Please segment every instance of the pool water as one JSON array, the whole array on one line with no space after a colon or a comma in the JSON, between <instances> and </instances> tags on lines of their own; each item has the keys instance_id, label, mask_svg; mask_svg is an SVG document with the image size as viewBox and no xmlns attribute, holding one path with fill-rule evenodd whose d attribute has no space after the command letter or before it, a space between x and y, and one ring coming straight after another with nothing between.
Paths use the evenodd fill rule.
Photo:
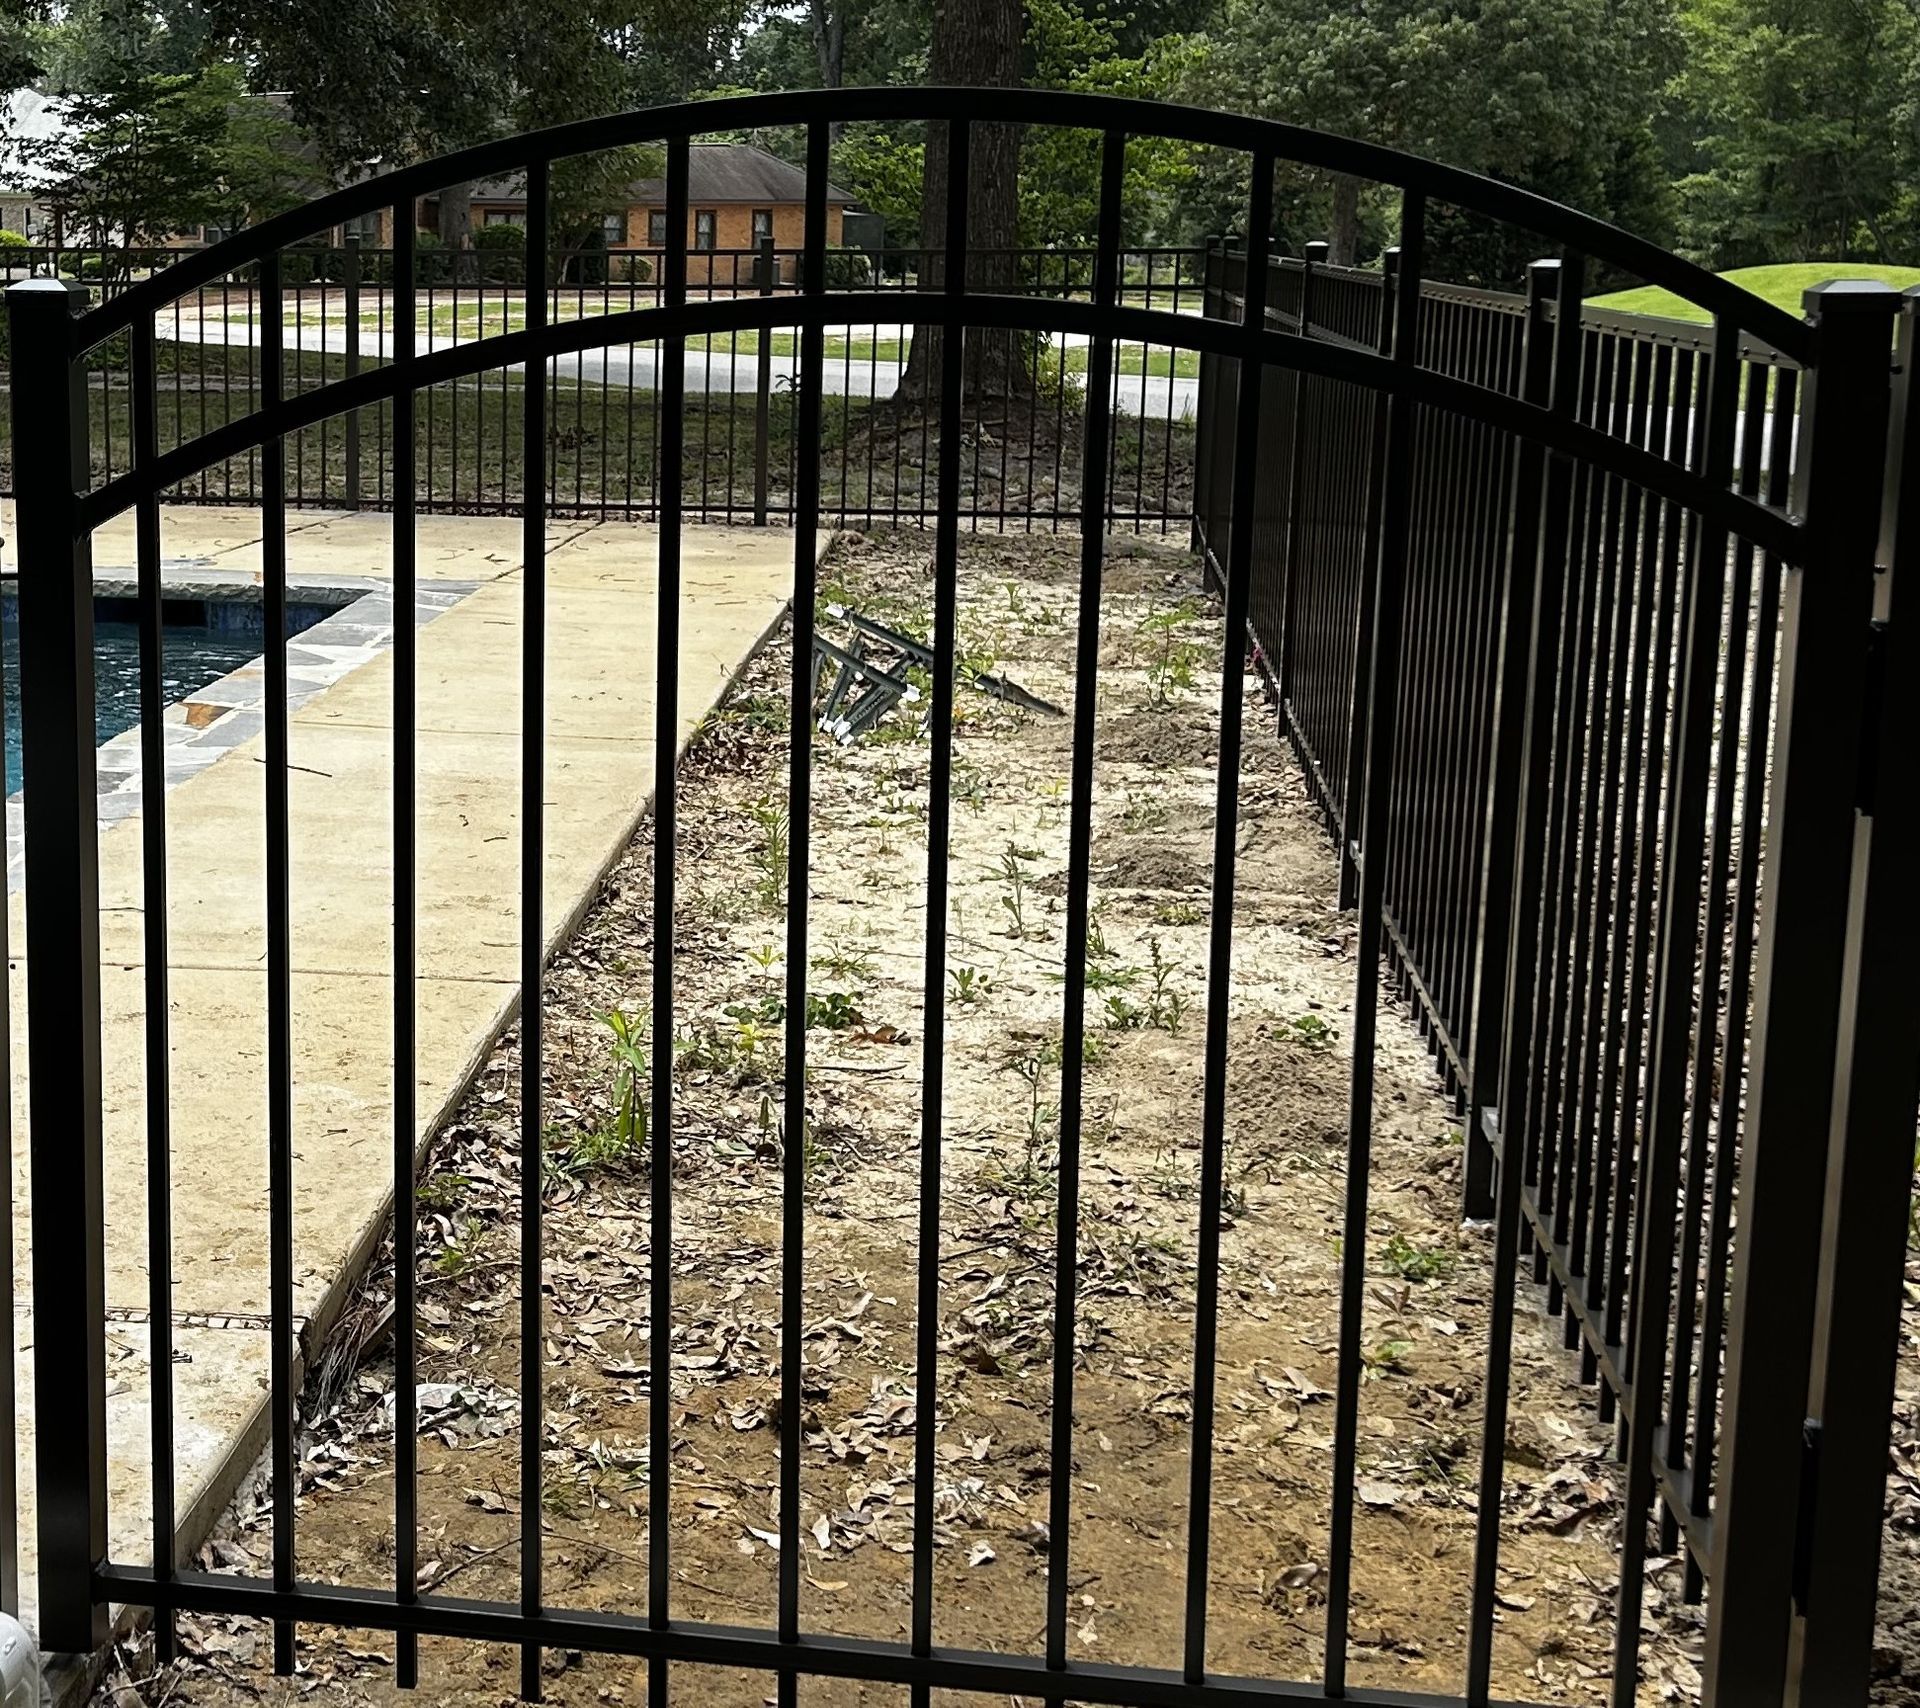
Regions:
<instances>
[{"instance_id":1,"label":"pool water","mask_svg":"<svg viewBox=\"0 0 1920 1708\"><path fill-rule=\"evenodd\" d=\"M263 643L260 634L226 633L207 626L168 626L163 632L162 663L163 700L170 705L258 658ZM96 620L95 631L96 743L103 743L137 724L139 717L139 654L137 625L130 621ZM4 670L5 792L10 795L22 787L19 645L19 629L12 599L0 609L0 669Z\"/></svg>"}]
</instances>

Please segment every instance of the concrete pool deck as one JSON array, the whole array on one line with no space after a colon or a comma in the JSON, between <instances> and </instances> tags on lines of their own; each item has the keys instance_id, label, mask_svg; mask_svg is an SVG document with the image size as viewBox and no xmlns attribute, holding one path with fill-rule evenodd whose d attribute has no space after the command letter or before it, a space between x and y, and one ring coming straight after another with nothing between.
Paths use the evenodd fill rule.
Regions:
<instances>
[{"instance_id":1,"label":"concrete pool deck","mask_svg":"<svg viewBox=\"0 0 1920 1708\"><path fill-rule=\"evenodd\" d=\"M183 1535L195 1543L260 1450L268 1395L264 738L254 732L167 788L170 1052L178 1501ZM378 1241L390 1201L392 1134L392 654L382 645L291 714L291 855L296 1309L307 1351L326 1330ZM422 1143L456 1104L518 1001L520 638L524 576L516 518L420 518L420 577L462 590L418 629L416 1139ZM653 794L657 531L628 523L567 523L549 529L544 931L549 950L565 938ZM138 810L100 829L111 1539L116 1559L151 1560L148 1415L142 816ZM792 581L791 533L691 528L684 533L680 744L785 615ZM34 1547L23 901L9 897L12 1050L14 1299L20 1394L18 1448L22 1597L30 1606ZM391 523L379 514L294 517L288 552L295 582L355 587L386 574ZM166 511L162 551L171 568L198 563L233 581L259 577L259 514L225 509ZM130 519L95 536L96 576L125 575L133 560ZM188 700L182 719L232 717L235 708Z\"/></svg>"}]
</instances>

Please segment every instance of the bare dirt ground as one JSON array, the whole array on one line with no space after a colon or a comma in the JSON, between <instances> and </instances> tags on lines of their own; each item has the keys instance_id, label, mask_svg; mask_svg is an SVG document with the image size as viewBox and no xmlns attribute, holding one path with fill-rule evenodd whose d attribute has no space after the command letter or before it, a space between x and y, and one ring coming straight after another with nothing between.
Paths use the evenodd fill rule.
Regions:
<instances>
[{"instance_id":1,"label":"bare dirt ground","mask_svg":"<svg viewBox=\"0 0 1920 1708\"><path fill-rule=\"evenodd\" d=\"M962 688L955 745L937 1418L918 1428L913 1384L929 745L910 706L852 745L818 744L813 821L802 1619L809 1629L905 1640L915 1450L937 1456L937 1641L1032 1652L1043 1635L1060 1016L1071 723ZM1187 555L1152 547L1109 557L1103 608L1071 1580L1073 1657L1178 1666L1184 1584L1203 1027L1222 624ZM1249 673L1234 945L1209 1665L1225 1673L1317 1679L1322 1665L1353 961L1328 845ZM782 958L789 649L778 642L703 733L682 771L676 1101L671 1544L675 1617L771 1626L775 1609ZM551 1604L639 1611L646 1600L649 1349L646 1141L623 1131L615 1013L635 1034L649 1024L652 831L644 829L554 970L547 1002L545 1571ZM1350 1670L1355 1686L1454 1692L1462 1687L1491 1252L1457 1217L1460 1136L1419 1036L1388 1002L1378 1063ZM421 1186L421 1583L510 1601L517 1593L519 1055L510 1036L434 1154ZM1494 1687L1497 1697L1597 1703L1608 1687L1617 1480L1608 1438L1530 1287L1517 1330ZM391 1578L390 1267L377 1269L308 1394L299 1539L302 1577L385 1585ZM272 1679L268 1634L248 1620L183 1620L186 1658L155 1672L143 1643L102 1689L114 1703L385 1702L394 1692L388 1637L303 1629L298 1678ZM980 537L964 541L961 634L964 657L1070 710L1078 564L1069 543ZM822 626L835 600L902 627L924 627L931 604L924 535L842 540L823 569ZM1681 1606L1677 1561L1651 1567L1644 1701L1696 1697L1699 1610ZM512 1699L518 1657L469 1643L424 1642L422 1697L466 1706ZM548 1697L566 1705L639 1701L644 1666L551 1653ZM265 1570L267 1519L258 1487L238 1501L203 1557L223 1569ZM676 1698L724 1708L767 1700L770 1677L677 1669ZM904 1702L899 1690L805 1683L810 1704Z\"/></svg>"}]
</instances>

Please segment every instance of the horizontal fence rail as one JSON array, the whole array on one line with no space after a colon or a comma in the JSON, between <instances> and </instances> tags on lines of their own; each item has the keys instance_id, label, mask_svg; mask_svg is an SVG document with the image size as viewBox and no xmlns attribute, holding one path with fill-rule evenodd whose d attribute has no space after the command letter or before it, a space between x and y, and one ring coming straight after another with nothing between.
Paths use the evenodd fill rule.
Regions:
<instances>
[{"instance_id":1,"label":"horizontal fence rail","mask_svg":"<svg viewBox=\"0 0 1920 1708\"><path fill-rule=\"evenodd\" d=\"M527 1699L550 1647L643 1656L655 1704L688 1663L772 1672L782 1704L821 1678L1155 1708L1211 1702L1468 1703L1492 1699L1508 1436L1523 1268L1618 1422L1624 1471L1612 1690L1627 1708L1639 1685L1645 1567L1652 1547L1686 1550L1688 1595L1708 1595L1709 1696L1726 1708L1787 1699L1791 1638L1838 1673L1866 1665L1856 1570L1847 1594L1810 1602L1796 1577L1810 1395L1883 1461L1904 1228L1823 1265L1897 1178L1882 1119L1870 1168L1847 1132L1852 1090L1880 1117L1890 1109L1911 1170L1913 1085L1840 1070L1880 1026L1920 1032L1913 996L1889 975L1914 948L1907 818L1878 810L1867 731L1911 714L1912 693L1874 686L1871 650L1906 659L1889 577L1907 557L1897 504L1882 514L1890 413L1912 414L1911 381L1890 387L1896 299L1887 291L1830 289L1804 321L1611 228L1511 187L1291 126L1088 95L828 91L664 108L491 143L320 199L166 268L63 280L56 265L9 290L25 729L26 980L40 1637L49 1649L100 1645L110 1603L270 1621L278 1673L302 1622L394 1632L397 1682L418 1683L418 1637L437 1634L517 1644ZM648 1322L671 1326L681 1279L674 1267L677 843L683 524L748 516L790 520L795 588L786 846L785 1134L806 1133L815 558L823 525L892 519L931 523L929 770L911 1516L902 1636L865 1641L803 1628L800 1458L806 1205L803 1147L782 1146L777 1583L769 1629L740 1630L676 1617L669 1380L650 1382L645 1603L630 1614L552 1606L542 1575L543 1151L548 521L569 514L645 514L659 521L654 721ZM339 500L387 507L396 610L411 602L421 511L493 507L519 516L520 1592L513 1602L422 1594L414 1411L419 664L410 623L395 634L392 787L394 1126L390 1139L397 1276L393 1580L380 1586L302 1582L295 1568L300 1326L296 1319L287 520L292 506ZM269 1173L271 1562L262 1576L182 1570L172 1469L170 1134L165 1093L148 1103L149 1428L157 1468L151 1566L115 1557L107 1542L105 1227L91 531L131 510L139 556L141 728L154 767L164 751L159 508L163 499L243 493L262 508L265 1099L259 1129ZM1157 1669L1070 1658L1083 1081L1105 534L1113 527L1185 525L1217 581L1223 610L1179 1652ZM1071 524L1080 531L1048 1410L1045 1622L1022 1653L940 1647L935 1547L946 992L961 529ZM1216 1412L1220 1404L1222 1241L1247 644L1335 842L1344 902L1356 909L1339 1295L1319 1677L1300 1683L1209 1670ZM1466 1210L1494 1222L1464 1691L1451 1696L1358 1689L1350 1678L1381 962L1418 1018L1464 1119ZM805 241L799 250L571 252L554 241L553 166L586 150L659 145L669 230L685 225L691 140L713 130L791 125L805 136ZM857 261L828 244L829 126L913 120L946 143L946 240L936 259ZM1098 138L1099 240L1091 249L1009 253L969 242L983 126L1072 124ZM1128 139L1163 135L1233 150L1249 170L1244 231L1196 257L1122 241ZM1377 273L1269 254L1276 170L1283 164L1368 177L1399 192L1400 244ZM1528 230L1557 255L1520 298L1428 282L1425 230L1437 208L1457 207ZM447 254L421 244L411 211L422 193L484 177L522 178L528 202L517 270L510 250ZM142 847L148 1085L166 1086L169 857L163 771L151 775ZM847 424L884 332L920 350L919 448L882 453ZM1638 322L1584 306L1589 260L1663 284L1708 315L1705 328ZM1130 352L1192 382L1192 441L1126 407ZM1856 1550L1878 1525L1878 1494L1858 1478L1823 1512L1829 1551ZM385 211L392 251L315 241ZM730 388L714 429L714 365L752 368L751 408ZM224 399L173 383L222 351ZM1866 1299L1875 1332L1837 1327L1837 1301ZM1853 1190L1817 1216L1829 1155ZM1900 491L1916 486L1914 434L1897 443ZM586 363L625 363L624 394Z\"/></svg>"}]
</instances>

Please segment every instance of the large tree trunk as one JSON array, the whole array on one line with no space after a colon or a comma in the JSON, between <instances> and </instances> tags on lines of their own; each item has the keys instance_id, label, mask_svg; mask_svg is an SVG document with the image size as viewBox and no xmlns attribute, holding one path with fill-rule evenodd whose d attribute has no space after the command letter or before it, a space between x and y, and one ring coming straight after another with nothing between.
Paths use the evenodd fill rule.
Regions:
<instances>
[{"instance_id":1,"label":"large tree trunk","mask_svg":"<svg viewBox=\"0 0 1920 1708\"><path fill-rule=\"evenodd\" d=\"M811 0L810 17L818 64L820 86L824 89L839 89L843 85L845 52L846 9L849 0ZM829 141L838 145L844 131L844 123L834 120L829 126Z\"/></svg>"},{"instance_id":2,"label":"large tree trunk","mask_svg":"<svg viewBox=\"0 0 1920 1708\"><path fill-rule=\"evenodd\" d=\"M1017 284L1014 248L1018 237L1019 128L1008 124L978 123L973 126L967 216L969 255L965 280L970 290L1005 291ZM928 72L929 84L1012 88L1021 85L1020 54L1025 19L1023 0L936 0ZM975 330L967 335L963 396L971 404L1026 396L1033 389L1021 339L1008 332ZM920 288L932 291L943 285L947 211L948 132L945 124L929 123L926 143L922 199ZM940 334L924 327L913 338L899 393L916 401L937 399L940 385Z\"/></svg>"},{"instance_id":3,"label":"large tree trunk","mask_svg":"<svg viewBox=\"0 0 1920 1708\"><path fill-rule=\"evenodd\" d=\"M1356 264L1359 235L1359 212L1360 180L1350 175L1336 175L1332 181L1332 205L1328 238L1330 263L1342 266L1351 266Z\"/></svg>"},{"instance_id":4,"label":"large tree trunk","mask_svg":"<svg viewBox=\"0 0 1920 1708\"><path fill-rule=\"evenodd\" d=\"M472 187L469 183L442 187L438 201L438 236L448 249L465 248L470 240Z\"/></svg>"}]
</instances>

